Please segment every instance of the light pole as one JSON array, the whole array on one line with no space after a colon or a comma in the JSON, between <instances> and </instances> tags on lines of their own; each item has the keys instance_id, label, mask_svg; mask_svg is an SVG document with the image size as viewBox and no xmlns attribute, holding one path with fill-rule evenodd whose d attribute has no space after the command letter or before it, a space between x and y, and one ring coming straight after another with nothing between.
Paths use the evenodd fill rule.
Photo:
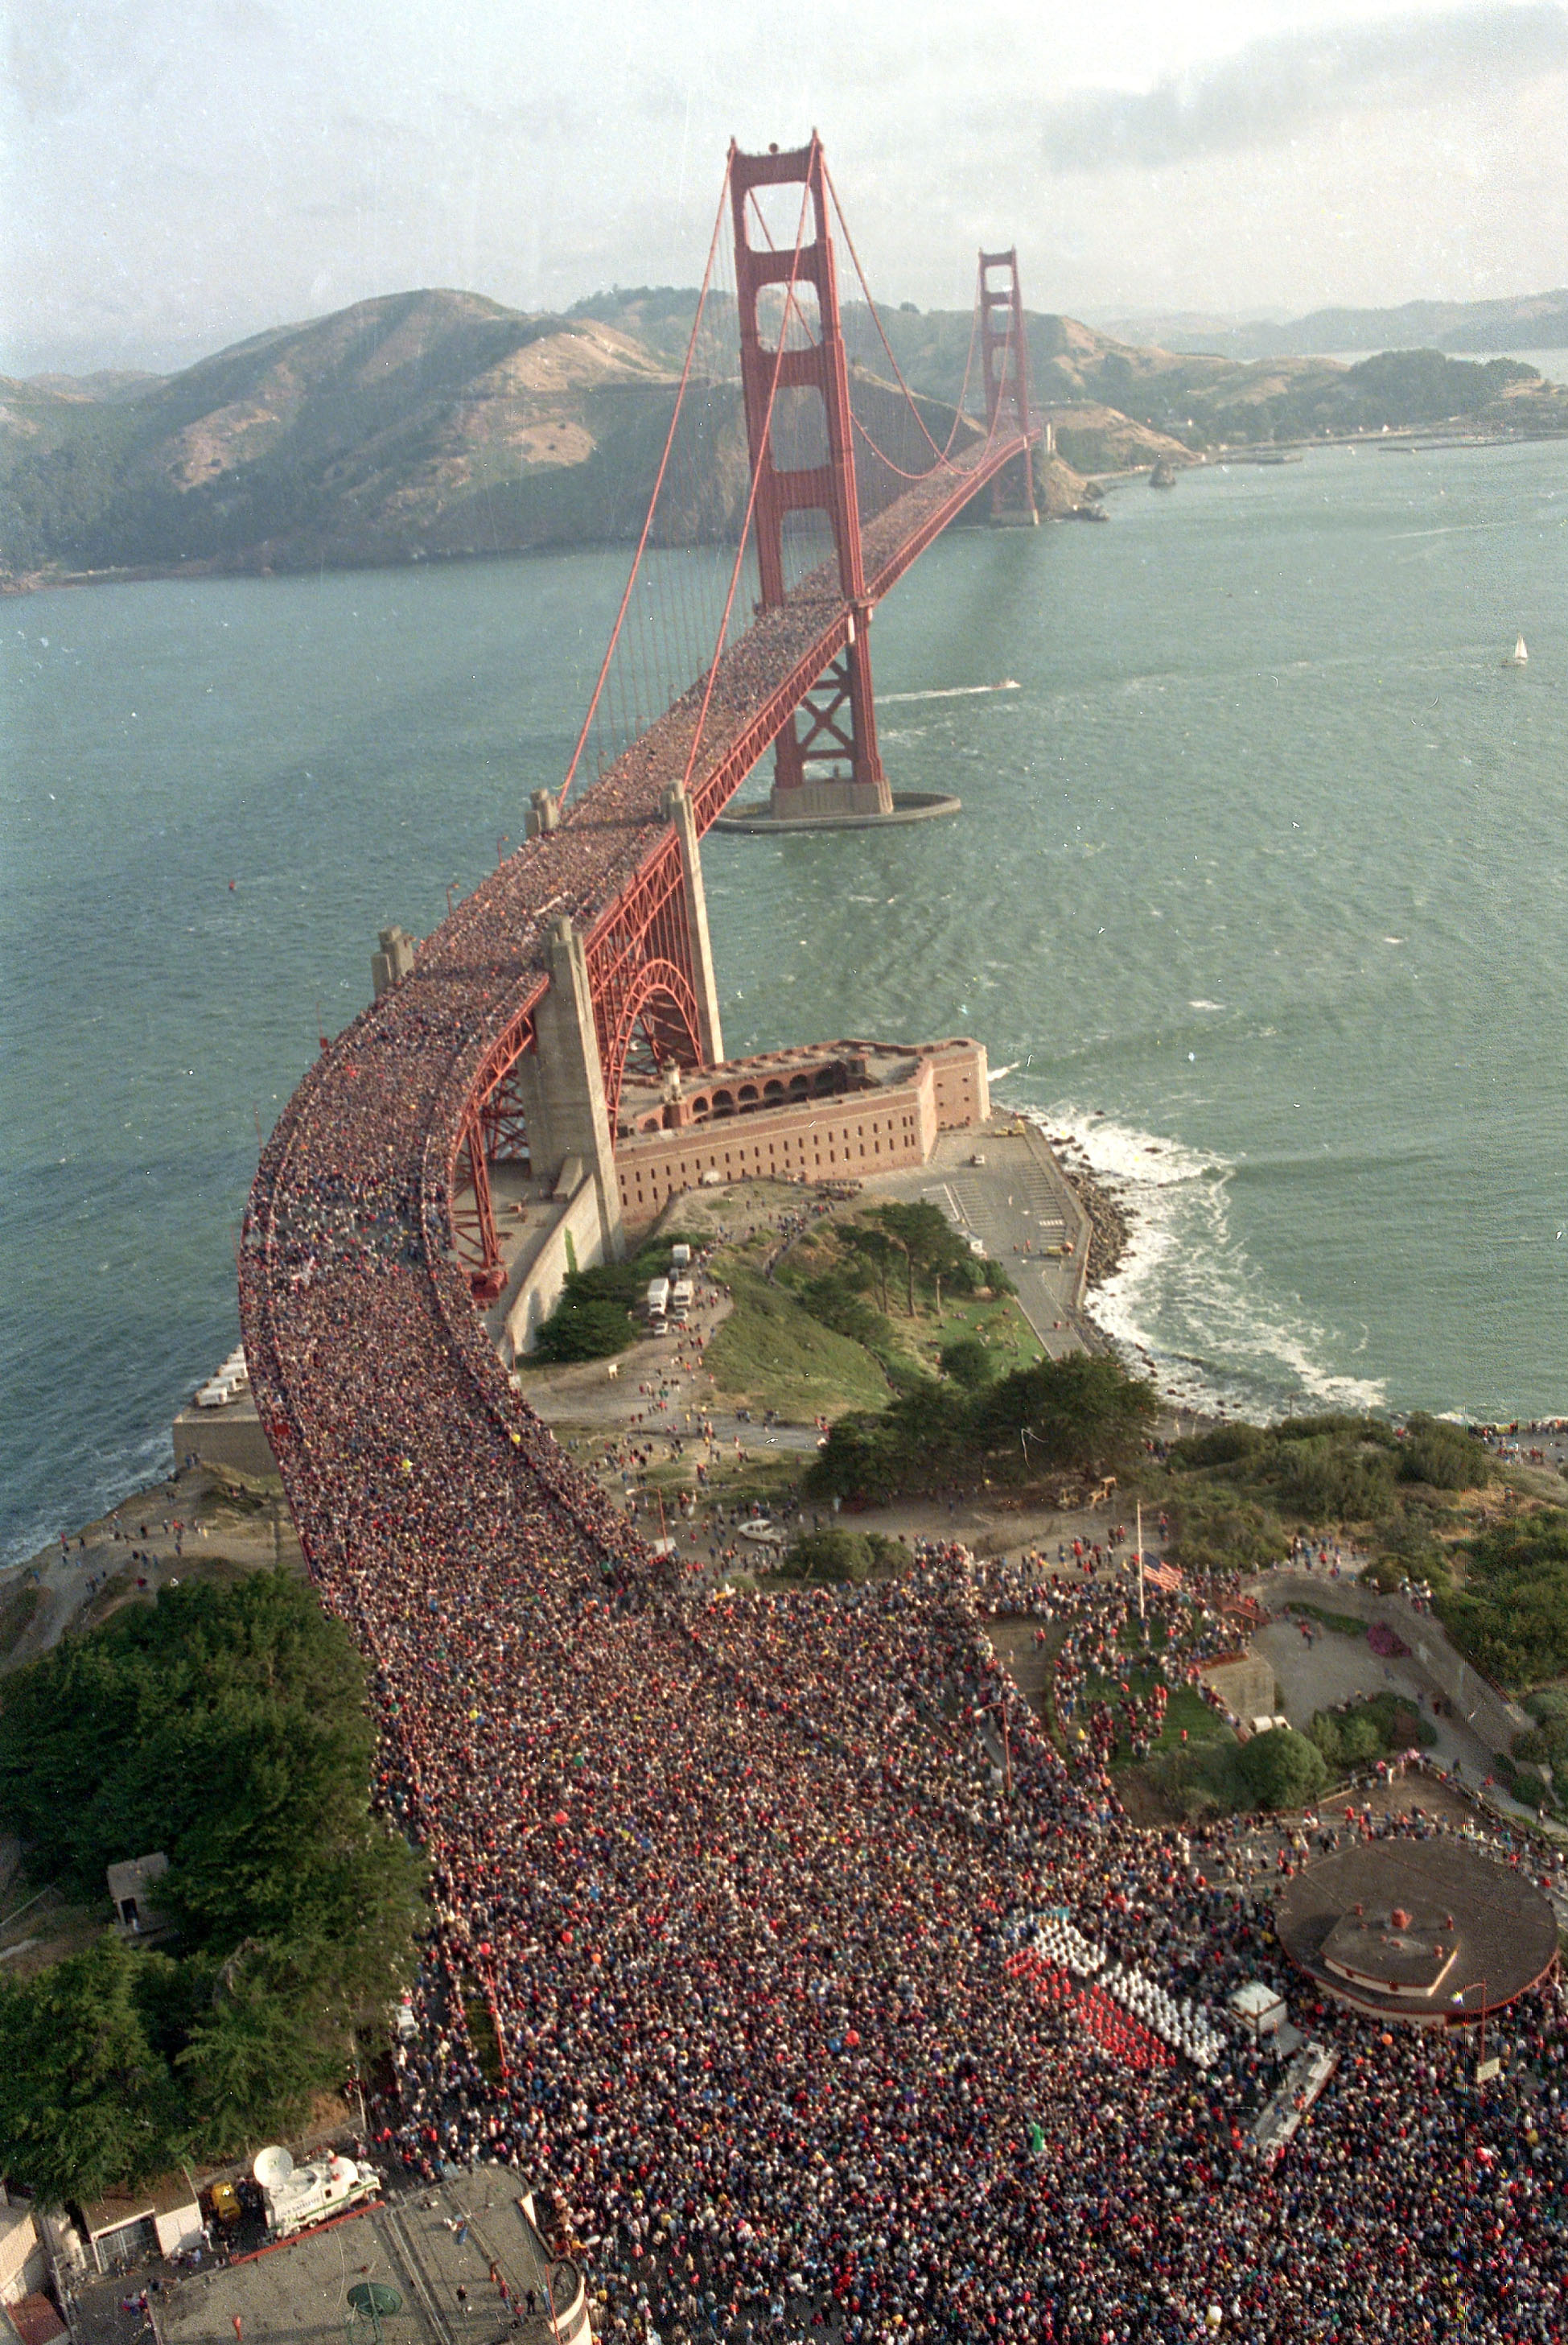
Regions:
<instances>
[{"instance_id":1,"label":"light pole","mask_svg":"<svg viewBox=\"0 0 1568 2345\"><path fill-rule=\"evenodd\" d=\"M1136 1507L1136 1528L1139 1624L1145 1623L1145 1592L1144 1562L1141 1525L1141 1500Z\"/></svg>"},{"instance_id":2,"label":"light pole","mask_svg":"<svg viewBox=\"0 0 1568 2345\"><path fill-rule=\"evenodd\" d=\"M1454 2002L1462 2007L1465 1999L1475 1987L1479 1986L1482 1998L1480 2015L1480 2051L1477 2065L1477 2076L1480 2082L1480 2072L1485 2066L1485 2035L1487 2004L1487 1979L1483 1976L1457 1992L1453 1997Z\"/></svg>"},{"instance_id":3,"label":"light pole","mask_svg":"<svg viewBox=\"0 0 1568 2345\"><path fill-rule=\"evenodd\" d=\"M983 1707L983 1714L998 1713L1000 1720L1004 1751L1006 1795L1010 1802L1013 1795L1013 1781L1010 1754L1010 1737L1005 1700Z\"/></svg>"}]
</instances>

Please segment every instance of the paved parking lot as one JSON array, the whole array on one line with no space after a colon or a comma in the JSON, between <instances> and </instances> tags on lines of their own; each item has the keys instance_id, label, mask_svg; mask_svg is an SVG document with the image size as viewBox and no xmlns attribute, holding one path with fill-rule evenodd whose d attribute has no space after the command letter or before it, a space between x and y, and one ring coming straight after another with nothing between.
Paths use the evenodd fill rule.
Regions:
<instances>
[{"instance_id":1,"label":"paved parking lot","mask_svg":"<svg viewBox=\"0 0 1568 2345\"><path fill-rule=\"evenodd\" d=\"M1018 1288L1020 1304L1046 1352L1053 1358L1087 1348L1077 1316L1076 1295L1088 1232L1081 1207L1037 1134L962 1132L941 1136L926 1166L910 1172L879 1176L864 1183L867 1197L924 1200L938 1204L957 1228L979 1239L990 1257L1004 1264ZM1043 1249L1071 1239L1075 1254L1067 1259L1042 1259ZM977 1153L986 1159L981 1166L971 1162Z\"/></svg>"},{"instance_id":2,"label":"paved parking lot","mask_svg":"<svg viewBox=\"0 0 1568 2345\"><path fill-rule=\"evenodd\" d=\"M157 2279L151 2338L158 2345L551 2345L549 2314L525 2311L528 2288L543 2307L545 2278L536 2242L518 2210L519 2178L503 2168L482 2166L453 2181L391 2195L385 2203L233 2264L184 2271L161 2260L85 2289L76 2309L80 2345L149 2345L149 2330L138 2309L126 2313L123 2304ZM382 2318L379 2340L370 2322L355 2318L347 2292L358 2280L376 2280L397 2289L401 2309Z\"/></svg>"}]
</instances>

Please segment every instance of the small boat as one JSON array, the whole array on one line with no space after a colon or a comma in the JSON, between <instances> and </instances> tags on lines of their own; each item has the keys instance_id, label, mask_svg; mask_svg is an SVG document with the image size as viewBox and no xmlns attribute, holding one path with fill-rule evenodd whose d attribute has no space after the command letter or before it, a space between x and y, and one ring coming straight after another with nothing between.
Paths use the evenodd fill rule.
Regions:
<instances>
[{"instance_id":1,"label":"small boat","mask_svg":"<svg viewBox=\"0 0 1568 2345\"><path fill-rule=\"evenodd\" d=\"M1505 657L1502 664L1504 667L1522 668L1528 665L1528 654L1523 636L1521 634L1516 637L1515 646L1512 654Z\"/></svg>"}]
</instances>

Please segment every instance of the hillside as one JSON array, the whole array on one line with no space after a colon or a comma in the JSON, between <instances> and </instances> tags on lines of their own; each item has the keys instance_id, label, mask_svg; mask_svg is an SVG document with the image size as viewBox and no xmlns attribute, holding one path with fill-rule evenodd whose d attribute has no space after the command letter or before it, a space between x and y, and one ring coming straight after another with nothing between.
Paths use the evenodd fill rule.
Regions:
<instances>
[{"instance_id":1,"label":"hillside","mask_svg":"<svg viewBox=\"0 0 1568 2345\"><path fill-rule=\"evenodd\" d=\"M424 291L365 302L325 319L258 335L173 377L0 380L0 569L15 582L47 574L179 569L278 570L413 561L629 540L640 530L668 430L694 297L620 305L621 317L528 315L464 292ZM695 373L661 502L655 542L676 545L734 537L745 505L748 464L737 384L723 370L725 320L717 318L708 374ZM860 448L861 500L867 514L879 511L929 459L926 442L899 392L856 367L851 391L857 420L890 462ZM785 394L774 428L795 462L814 461ZM1085 485L1061 467L1047 486L1048 509L1070 510ZM956 417L939 400L922 400L930 434L946 442ZM976 436L965 421L958 445Z\"/></svg>"},{"instance_id":2,"label":"hillside","mask_svg":"<svg viewBox=\"0 0 1568 2345\"><path fill-rule=\"evenodd\" d=\"M622 537L639 524L673 402L674 381L654 356L608 326L521 314L470 294L423 292L370 301L299 328L275 329L128 397L93 401L45 384L0 384L0 489L5 563L14 573L46 563L91 569L201 563L276 568L418 558ZM709 435L705 496L668 515L673 535L703 535L744 481L744 452L724 399L694 401L692 430Z\"/></svg>"},{"instance_id":3,"label":"hillside","mask_svg":"<svg viewBox=\"0 0 1568 2345\"><path fill-rule=\"evenodd\" d=\"M116 375L0 381L0 581L25 586L68 574L339 568L629 541L640 530L668 427L696 297L683 289L640 289L595 297L565 315L528 315L468 292L425 290L368 301L319 320L270 330L169 378ZM1568 430L1568 396L1512 360L1474 364L1429 352L1385 353L1353 367L1314 358L1261 362L1137 347L1060 316L1028 318L1033 397L1056 425L1061 462L1043 469L1040 501L1047 516L1086 510L1085 472L1124 471L1241 443L1455 421L1504 433ZM921 401L931 437L946 442L959 401L975 405L968 315L900 309L884 319L891 359L868 310L845 312L864 511L878 512L930 458L892 372L900 371ZM733 539L745 506L745 433L730 351L733 320L717 305L694 374L657 520L656 542L676 545ZM786 392L774 425L788 459L815 461ZM977 429L966 419L956 427L959 446Z\"/></svg>"},{"instance_id":4,"label":"hillside","mask_svg":"<svg viewBox=\"0 0 1568 2345\"><path fill-rule=\"evenodd\" d=\"M1188 313L1108 320L1108 330L1134 340L1154 340L1174 352L1218 354L1243 360L1340 352L1429 349L1459 355L1502 353L1520 349L1568 351L1568 289L1532 296L1470 302L1414 301L1390 309L1330 308L1289 321L1211 319Z\"/></svg>"},{"instance_id":5,"label":"hillside","mask_svg":"<svg viewBox=\"0 0 1568 2345\"><path fill-rule=\"evenodd\" d=\"M1514 360L1496 360L1487 366L1447 358L1433 350L1386 350L1356 365L1314 356L1262 360L1124 340L1061 314L1027 312L1032 398L1057 424L1057 442L1070 462L1090 471L1118 469L1181 453L1171 439L1193 453L1255 441L1429 426L1458 421L1501 432L1568 430L1568 395ZM882 313L881 323L898 367L912 387L941 401L977 403L978 372L968 373L971 320L968 312L918 310L907 305ZM573 311L630 333L658 333L683 347L694 296L666 289L633 289L594 297ZM888 359L870 311L849 303L844 312L845 344L854 361L880 375L889 372ZM1062 417L1068 406L1109 410L1111 418ZM1143 434L1168 435L1158 444Z\"/></svg>"}]
</instances>

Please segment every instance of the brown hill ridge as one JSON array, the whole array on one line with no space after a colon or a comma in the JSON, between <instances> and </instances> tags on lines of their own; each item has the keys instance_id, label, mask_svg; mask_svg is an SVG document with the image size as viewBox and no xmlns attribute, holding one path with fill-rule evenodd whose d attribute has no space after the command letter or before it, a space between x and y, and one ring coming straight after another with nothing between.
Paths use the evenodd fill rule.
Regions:
<instances>
[{"instance_id":1,"label":"brown hill ridge","mask_svg":"<svg viewBox=\"0 0 1568 2345\"><path fill-rule=\"evenodd\" d=\"M0 576L20 585L75 574L353 566L626 541L640 531L669 423L695 296L674 289L600 295L567 315L521 313L468 291L424 290L366 301L320 320L269 330L171 377L0 380ZM1180 462L1222 445L1465 418L1495 431L1568 429L1568 399L1512 361L1471 366L1431 353L1386 354L1354 368L1310 359L1257 364L1136 348L1064 317L1029 319L1033 383L1065 461L1043 469L1042 506L1051 515L1087 510L1085 474ZM658 519L659 543L683 544L733 539L745 506L745 434L721 304L689 393ZM875 513L930 459L866 310L846 313L864 506ZM905 310L885 319L898 365L921 399L931 436L946 441L966 381L968 317ZM815 454L785 399L775 426L804 462Z\"/></svg>"}]
</instances>

